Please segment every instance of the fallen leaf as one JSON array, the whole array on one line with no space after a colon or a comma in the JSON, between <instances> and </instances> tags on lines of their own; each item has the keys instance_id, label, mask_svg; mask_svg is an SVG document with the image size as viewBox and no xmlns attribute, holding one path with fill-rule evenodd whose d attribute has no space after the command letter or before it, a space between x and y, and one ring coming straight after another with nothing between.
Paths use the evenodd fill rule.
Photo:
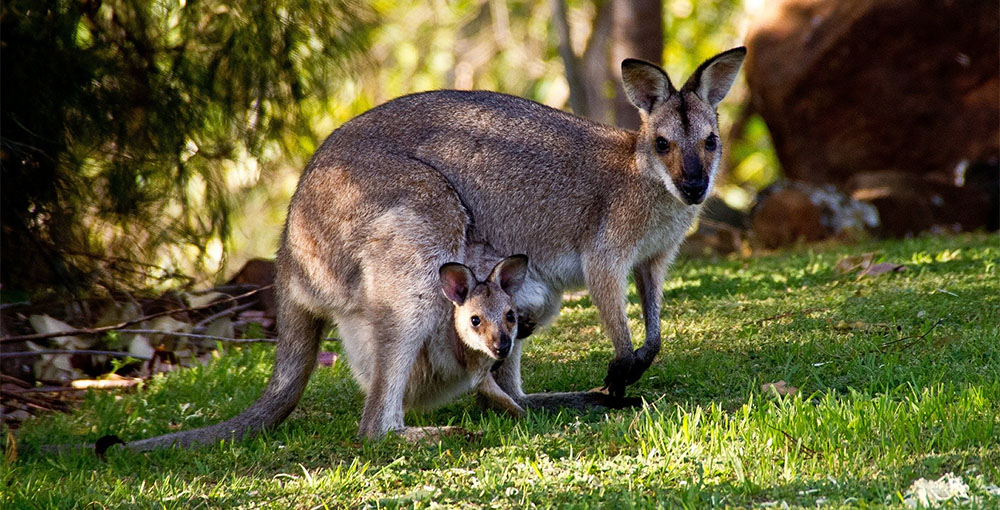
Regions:
<instances>
[{"instance_id":1,"label":"fallen leaf","mask_svg":"<svg viewBox=\"0 0 1000 510\"><path fill-rule=\"evenodd\" d=\"M42 334L50 334L62 332L69 332L77 329L64 322L58 320L47 315L33 315L29 317L29 322L35 331ZM92 337L87 339L77 336L68 335L56 337L51 339L54 342L62 349L76 350L77 349L86 349L93 345L97 340Z\"/></svg>"},{"instance_id":2,"label":"fallen leaf","mask_svg":"<svg viewBox=\"0 0 1000 510\"><path fill-rule=\"evenodd\" d=\"M866 276L875 276L887 273L896 272L900 272L906 270L906 266L900 264L890 263L874 263L875 259L875 253L871 252L858 256L849 256L842 259L836 264L835 269L839 274L845 274L857 272L859 277Z\"/></svg>"},{"instance_id":3,"label":"fallen leaf","mask_svg":"<svg viewBox=\"0 0 1000 510\"><path fill-rule=\"evenodd\" d=\"M7 431L6 446L4 456L8 465L11 465L18 459L17 442L12 430L9 427Z\"/></svg>"},{"instance_id":4,"label":"fallen leaf","mask_svg":"<svg viewBox=\"0 0 1000 510\"><path fill-rule=\"evenodd\" d=\"M235 334L234 331L233 323L230 317L227 316L218 318L208 325L204 333L205 335L222 337L227 338L233 338Z\"/></svg>"},{"instance_id":5,"label":"fallen leaf","mask_svg":"<svg viewBox=\"0 0 1000 510\"><path fill-rule=\"evenodd\" d=\"M129 342L128 352L133 355L140 358L147 359L151 358L156 350L151 345L149 340L145 335L135 334Z\"/></svg>"},{"instance_id":6,"label":"fallen leaf","mask_svg":"<svg viewBox=\"0 0 1000 510\"><path fill-rule=\"evenodd\" d=\"M772 393L783 396L790 396L797 393L798 389L792 386L787 385L785 381L781 380L773 383L767 383L761 386L761 391L765 393Z\"/></svg>"},{"instance_id":7,"label":"fallen leaf","mask_svg":"<svg viewBox=\"0 0 1000 510\"><path fill-rule=\"evenodd\" d=\"M859 277L864 276L875 276L887 273L896 272L901 272L907 269L905 265L890 263L877 263L879 264L870 265L859 272Z\"/></svg>"},{"instance_id":8,"label":"fallen leaf","mask_svg":"<svg viewBox=\"0 0 1000 510\"><path fill-rule=\"evenodd\" d=\"M321 365L326 366L332 366L336 362L338 358L338 354L334 352L328 351L323 351L318 354L317 362Z\"/></svg>"},{"instance_id":9,"label":"fallen leaf","mask_svg":"<svg viewBox=\"0 0 1000 510\"><path fill-rule=\"evenodd\" d=\"M131 321L140 317L142 311L140 307L135 303L130 302L126 303L111 302L110 305L106 306L94 326L99 327L119 324L125 322Z\"/></svg>"},{"instance_id":10,"label":"fallen leaf","mask_svg":"<svg viewBox=\"0 0 1000 510\"><path fill-rule=\"evenodd\" d=\"M843 274L851 273L859 270L863 270L870 266L873 262L875 257L875 252L871 252L858 256L849 256L842 259L836 264L835 269L838 273Z\"/></svg>"},{"instance_id":11,"label":"fallen leaf","mask_svg":"<svg viewBox=\"0 0 1000 510\"><path fill-rule=\"evenodd\" d=\"M174 319L173 317L167 316L163 316L147 322L145 328L146 329L168 332L189 332L192 327L190 323ZM159 335L153 339L158 340L163 335Z\"/></svg>"},{"instance_id":12,"label":"fallen leaf","mask_svg":"<svg viewBox=\"0 0 1000 510\"><path fill-rule=\"evenodd\" d=\"M37 379L45 381L54 381L67 382L84 376L83 372L73 367L70 360L70 356L62 354L42 354L37 362L34 363L33 368L34 374ZM30 341L27 341L26 344L28 348L34 351L46 350L48 348Z\"/></svg>"}]
</instances>

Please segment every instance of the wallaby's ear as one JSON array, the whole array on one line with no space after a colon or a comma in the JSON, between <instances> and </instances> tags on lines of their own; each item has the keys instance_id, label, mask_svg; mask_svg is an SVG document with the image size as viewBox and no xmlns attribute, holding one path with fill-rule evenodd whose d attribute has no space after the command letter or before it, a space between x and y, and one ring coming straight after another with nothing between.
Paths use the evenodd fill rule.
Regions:
<instances>
[{"instance_id":1,"label":"wallaby's ear","mask_svg":"<svg viewBox=\"0 0 1000 510\"><path fill-rule=\"evenodd\" d=\"M737 47L718 54L701 64L684 85L683 90L689 90L694 92L702 99L715 107L719 104L729 91L745 58L747 51L745 47Z\"/></svg>"},{"instance_id":2,"label":"wallaby's ear","mask_svg":"<svg viewBox=\"0 0 1000 510\"><path fill-rule=\"evenodd\" d=\"M666 100L675 90L668 76L659 66L642 60L629 58L622 61L621 68L622 73L623 87L630 102L639 109L649 113L658 104Z\"/></svg>"},{"instance_id":3,"label":"wallaby's ear","mask_svg":"<svg viewBox=\"0 0 1000 510\"><path fill-rule=\"evenodd\" d=\"M462 305L468 297L470 290L475 286L477 282L471 270L466 266L460 263L452 263L443 264L439 270L440 284L445 296L457 305Z\"/></svg>"},{"instance_id":4,"label":"wallaby's ear","mask_svg":"<svg viewBox=\"0 0 1000 510\"><path fill-rule=\"evenodd\" d=\"M504 292L511 296L516 293L523 283L527 273L527 267L528 259L526 255L519 254L510 256L498 262L491 272L489 277L489 281L496 282Z\"/></svg>"}]
</instances>

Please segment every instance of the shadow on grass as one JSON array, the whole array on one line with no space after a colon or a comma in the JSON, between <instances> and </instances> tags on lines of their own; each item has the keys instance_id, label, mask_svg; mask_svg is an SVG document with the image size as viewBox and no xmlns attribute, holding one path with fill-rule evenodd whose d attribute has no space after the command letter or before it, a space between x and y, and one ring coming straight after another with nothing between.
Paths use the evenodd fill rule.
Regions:
<instances>
[{"instance_id":1,"label":"shadow on grass","mask_svg":"<svg viewBox=\"0 0 1000 510\"><path fill-rule=\"evenodd\" d=\"M914 279L915 273L888 276L865 289L867 302L846 302L840 307L844 320L864 320L869 304L886 304L891 310L885 314L907 328L906 334L919 334L926 321L943 317L946 321L928 339L909 348L882 352L880 346L893 339L894 331L870 330L834 331L828 319L802 315L756 324L743 323L703 334L718 335L701 343L685 338L666 344L655 364L629 393L663 405L691 406L717 404L729 411L739 406L765 382L784 380L806 392L840 393L859 388L875 397L906 383L918 388L936 384L952 384L961 389L991 376L988 371L998 366L997 342L988 342L988 324L1000 323L995 280L962 288L952 305L933 305L901 302L893 284ZM474 459L485 450L519 441L505 436L514 430L536 431L545 426L558 436L564 424L577 419L597 424L602 414L567 415L561 420L529 415L522 424L473 407L468 398L416 419L422 425L470 424L494 431L478 442L449 438L439 445L411 446L394 439L373 443L358 441L355 436L363 397L349 384L326 385L315 377L299 409L284 423L261 437L218 448L233 448L232 455L205 449L211 455L199 456L198 451L112 457L107 464L83 456L60 460L66 471L99 471L133 485L201 472L216 484L220 472L264 479L308 469L328 468L357 460L379 470L418 450ZM839 480L833 485L810 481L776 486L758 486L753 483L662 487L636 494L625 480L603 485L602 501L637 507L664 502L698 508L711 504L748 504L785 499L811 504L821 497L860 497L878 506L888 493L885 487L904 489L914 477L936 475L969 460L961 453L928 456L889 475L874 479ZM807 285L821 286L839 282L852 283L856 280L828 269L806 276L748 279L728 271L702 271L683 279L682 286L665 291L665 307L678 300L721 300L738 293L745 299ZM611 344L603 335L599 342L588 340L567 360L533 351L523 362L528 391L579 391L600 385L611 356ZM579 491L556 490L530 495L529 502L579 504ZM254 502L252 495L213 498L211 504L225 507ZM51 462L49 457L26 450L19 464ZM588 296L566 301L569 306L592 307ZM421 465L407 469L434 469L434 455L428 455ZM1000 465L996 445L983 465ZM445 497L477 499L482 495L458 491ZM959 266L942 263L931 270L942 273ZM929 312L929 318L916 318L917 305ZM633 415L635 411L617 411L610 414ZM847 284L835 291L852 292ZM236 465L221 465L240 458ZM629 300L638 302L633 290ZM337 378L348 378L345 370Z\"/></svg>"}]
</instances>

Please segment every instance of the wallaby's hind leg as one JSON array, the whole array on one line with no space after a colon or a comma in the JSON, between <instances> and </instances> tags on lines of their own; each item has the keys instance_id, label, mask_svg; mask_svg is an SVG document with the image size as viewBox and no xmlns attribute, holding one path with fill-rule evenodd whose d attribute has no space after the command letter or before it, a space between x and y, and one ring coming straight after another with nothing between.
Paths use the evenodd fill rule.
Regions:
<instances>
[{"instance_id":1,"label":"wallaby's hind leg","mask_svg":"<svg viewBox=\"0 0 1000 510\"><path fill-rule=\"evenodd\" d=\"M380 315L381 319L376 322L378 326L374 333L375 361L372 365L371 381L366 396L359 429L359 436L371 439L379 438L391 431L401 432L405 429L404 420L404 402L407 383L413 368L414 363L426 339L434 333L435 324L413 319L413 317L427 317L429 312L423 311L410 315L407 310L417 311L420 307L399 306L398 310L392 311L385 307Z\"/></svg>"}]
</instances>

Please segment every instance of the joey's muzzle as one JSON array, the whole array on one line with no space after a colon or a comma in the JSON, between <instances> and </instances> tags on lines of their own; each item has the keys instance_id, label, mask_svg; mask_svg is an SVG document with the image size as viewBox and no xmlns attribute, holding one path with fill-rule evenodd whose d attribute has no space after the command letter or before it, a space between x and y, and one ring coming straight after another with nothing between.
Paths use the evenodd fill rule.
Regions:
<instances>
[{"instance_id":1,"label":"joey's muzzle","mask_svg":"<svg viewBox=\"0 0 1000 510\"><path fill-rule=\"evenodd\" d=\"M499 337L490 348L492 352L497 359L504 359L511 354L513 343L511 337L505 333L501 333Z\"/></svg>"}]
</instances>

